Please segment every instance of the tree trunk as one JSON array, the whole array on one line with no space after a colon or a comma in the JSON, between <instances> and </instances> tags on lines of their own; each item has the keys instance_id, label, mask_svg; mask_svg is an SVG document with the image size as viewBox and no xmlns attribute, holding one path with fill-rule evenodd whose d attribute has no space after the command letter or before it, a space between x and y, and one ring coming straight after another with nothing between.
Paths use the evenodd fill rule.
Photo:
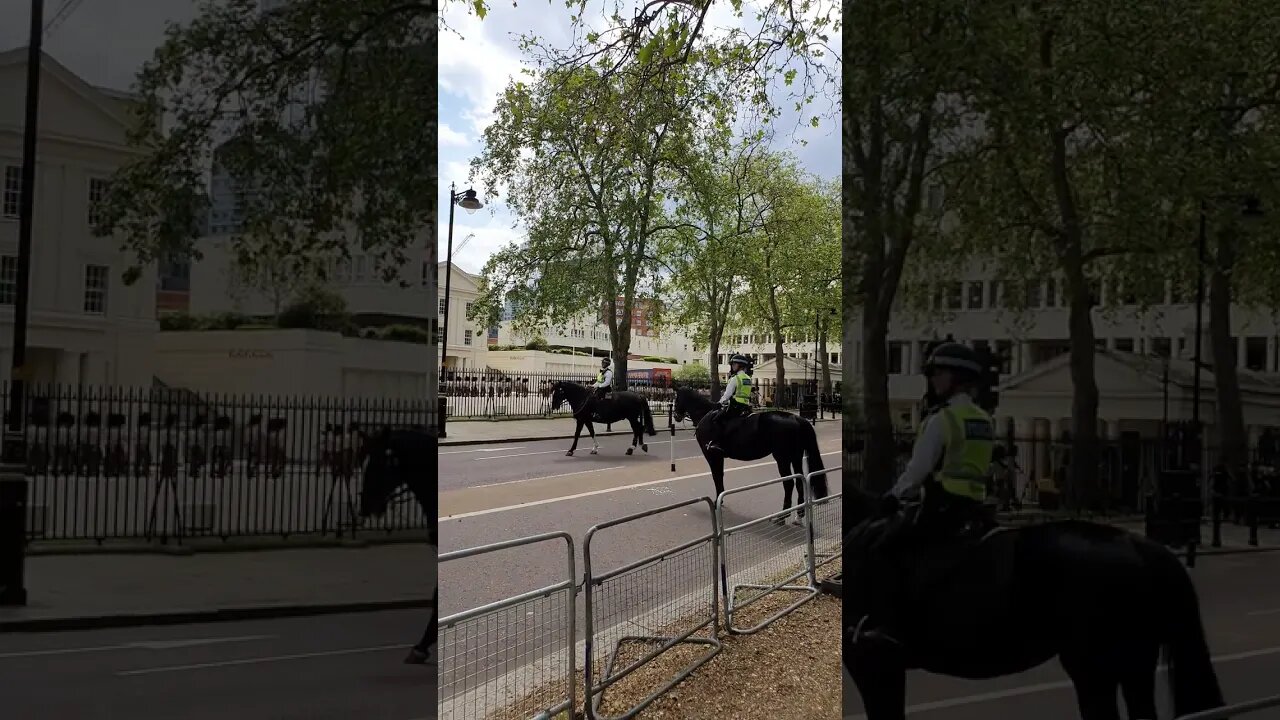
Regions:
<instances>
[{"instance_id":1,"label":"tree trunk","mask_svg":"<svg viewBox=\"0 0 1280 720\"><path fill-rule=\"evenodd\" d=\"M1210 333L1213 363L1213 373L1217 404L1215 422L1219 447L1218 461L1226 466L1235 478L1246 477L1248 459L1248 440L1245 427L1237 367L1238 363L1235 343L1231 335L1231 297L1230 276L1235 260L1235 240L1230 230L1219 234L1217 249L1210 279Z\"/></svg>"},{"instance_id":2,"label":"tree trunk","mask_svg":"<svg viewBox=\"0 0 1280 720\"><path fill-rule=\"evenodd\" d=\"M821 366L821 377L819 391L820 396L831 392L831 377L827 339L826 334L830 328L820 325L819 344L819 350Z\"/></svg>"},{"instance_id":3,"label":"tree trunk","mask_svg":"<svg viewBox=\"0 0 1280 720\"><path fill-rule=\"evenodd\" d=\"M887 491L896 479L896 448L889 400L888 375L887 322L878 316L873 303L867 303L863 309L863 370L862 375L865 423L863 488L874 493Z\"/></svg>"},{"instance_id":4,"label":"tree trunk","mask_svg":"<svg viewBox=\"0 0 1280 720\"><path fill-rule=\"evenodd\" d=\"M720 352L720 335L713 332L710 343L709 350L710 388L712 399L717 399L720 392L719 371L719 366L718 359Z\"/></svg>"},{"instance_id":5,"label":"tree trunk","mask_svg":"<svg viewBox=\"0 0 1280 720\"><path fill-rule=\"evenodd\" d=\"M1098 479L1099 464L1098 405L1098 391L1095 375L1095 339L1091 315L1092 305L1088 285L1076 252L1076 258L1069 258L1064 269L1071 298L1069 318L1070 369L1073 386L1072 416L1073 420L1068 497L1074 498L1083 508L1098 509L1101 500ZM1071 259L1077 259L1072 268Z\"/></svg>"},{"instance_id":6,"label":"tree trunk","mask_svg":"<svg viewBox=\"0 0 1280 720\"><path fill-rule=\"evenodd\" d=\"M775 338L775 349L776 353L775 362L776 372L775 405L781 406L780 396L789 399L790 393L786 392L785 369L784 365L785 355L783 351L783 331L775 286L770 289L769 301L772 325Z\"/></svg>"}]
</instances>

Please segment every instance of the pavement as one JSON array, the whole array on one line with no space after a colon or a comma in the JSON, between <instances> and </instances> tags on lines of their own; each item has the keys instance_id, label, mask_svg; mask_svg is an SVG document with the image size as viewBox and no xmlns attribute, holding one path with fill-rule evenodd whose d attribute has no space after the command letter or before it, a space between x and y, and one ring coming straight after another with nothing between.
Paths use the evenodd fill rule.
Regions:
<instances>
[{"instance_id":1,"label":"pavement","mask_svg":"<svg viewBox=\"0 0 1280 720\"><path fill-rule=\"evenodd\" d=\"M0 673L5 720L175 720L349 720L424 720L435 717L436 667L401 663L409 645L421 636L429 610L402 610L360 614L193 625L30 634L0 633Z\"/></svg>"},{"instance_id":2,"label":"pavement","mask_svg":"<svg viewBox=\"0 0 1280 720\"><path fill-rule=\"evenodd\" d=\"M573 574L569 573L567 543L560 539L442 563L440 570L442 617L569 580L580 581L584 571L583 545L586 532L597 524L715 493L705 459L689 433L664 433L646 438L650 452L626 456L627 437L602 437L600 453L591 456L589 440L573 457L565 457L566 440L518 440L480 446L441 448L439 464L440 553L559 530L573 537ZM486 624L441 630L441 661L505 643L512 637L525 640L499 670L504 672L551 655L566 635L567 614L550 599L531 602ZM596 613L603 626L621 625L669 605L673 597L711 584L715 576L709 558L691 553L620 577L602 590ZM714 529L707 506L695 504L598 531L590 545L593 572L600 574L709 535ZM732 560L739 568L774 558L781 546L798 543L801 530L790 525L763 534L744 534ZM726 522L741 523L781 510L783 490L777 484L731 496L726 511ZM755 461L727 461L725 483L729 489L776 478L781 474L771 457ZM840 425L834 421L817 424L820 447L828 467L840 461ZM468 679L441 676L443 701L468 689ZM583 600L580 594L575 609L577 638L583 638ZM597 652L608 652L612 643L598 643ZM482 669L467 664L467 673L483 673ZM833 525L838 528L839 514L834 512ZM676 470L670 470L674 450Z\"/></svg>"},{"instance_id":3,"label":"pavement","mask_svg":"<svg viewBox=\"0 0 1280 720\"><path fill-rule=\"evenodd\" d=\"M1199 591L1203 619L1218 675L1229 704L1276 695L1276 678L1280 673L1280 553L1268 552L1207 556L1191 572ZM1073 720L1079 716L1071 686L1055 660L1031 671L991 681L968 681L915 672L908 676L908 716L925 720L987 720L991 718L1035 718L1039 720ZM864 718L860 699L846 672L844 694L846 720ZM1162 718L1169 718L1167 679L1162 673L1158 690ZM1280 718L1280 707L1236 717L1262 720Z\"/></svg>"},{"instance_id":4,"label":"pavement","mask_svg":"<svg viewBox=\"0 0 1280 720\"><path fill-rule=\"evenodd\" d=\"M349 548L203 553L182 557L159 555L66 555L34 556L27 559L28 606L19 608L0 607L0 632L80 629L185 622L229 620L430 606L435 577L434 548L427 543Z\"/></svg>"}]
</instances>

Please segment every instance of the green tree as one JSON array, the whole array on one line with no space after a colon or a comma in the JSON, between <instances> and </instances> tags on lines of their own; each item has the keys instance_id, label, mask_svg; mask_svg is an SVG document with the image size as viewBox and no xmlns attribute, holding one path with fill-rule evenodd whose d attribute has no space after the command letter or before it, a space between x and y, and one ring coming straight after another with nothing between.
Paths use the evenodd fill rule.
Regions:
<instances>
[{"instance_id":1,"label":"green tree","mask_svg":"<svg viewBox=\"0 0 1280 720\"><path fill-rule=\"evenodd\" d=\"M698 383L714 382L714 375L710 370L708 366L704 365L699 361L693 361L679 366L673 375L674 380L678 381ZM714 397L718 391L713 389L712 396Z\"/></svg>"},{"instance_id":2,"label":"green tree","mask_svg":"<svg viewBox=\"0 0 1280 720\"><path fill-rule=\"evenodd\" d=\"M425 0L294 0L271 12L261 13L259 0L202 0L198 17L189 24L168 29L165 41L137 76L137 122L129 138L141 153L116 173L103 208L105 219L98 232L119 236L136 260L126 279L136 281L140 267L166 255L201 256L194 243L207 205L207 175L214 161L248 188L242 207L244 225L232 236L232 249L248 270L267 266L267 257L284 257L291 268L304 269L326 254L349 254L348 238L355 234L389 281L410 257L409 249L433 220L435 197L435 57L436 3Z\"/></svg>"},{"instance_id":3,"label":"green tree","mask_svg":"<svg viewBox=\"0 0 1280 720\"><path fill-rule=\"evenodd\" d=\"M717 367L726 328L735 315L734 304L748 268L749 242L763 226L762 207L759 203L763 174L756 169L767 152L763 147L764 134L752 133L730 147L716 147L706 143L697 146L684 167L678 169L682 189L671 223L672 229L663 239L664 250L661 256L671 258L668 290L673 296L674 321L683 327L694 328L694 340L706 343L709 367ZM712 395L719 393L720 373L711 373Z\"/></svg>"},{"instance_id":4,"label":"green tree","mask_svg":"<svg viewBox=\"0 0 1280 720\"><path fill-rule=\"evenodd\" d=\"M629 72L606 77L592 69L541 72L532 83L512 82L497 104L495 121L485 131L485 150L473 163L473 172L494 198L505 185L505 202L527 230L527 240L499 250L484 267L480 298L473 307L473 316L493 321L506 302L515 305L517 326L560 325L585 310L600 310L609 329L617 385L624 388L631 337L631 317L638 298L661 296L659 237L673 228L665 219L664 202L679 187L677 172L696 137L707 133L727 135L735 95L713 63L695 62L656 78ZM661 304L653 303L652 311L661 314Z\"/></svg>"},{"instance_id":5,"label":"green tree","mask_svg":"<svg viewBox=\"0 0 1280 720\"><path fill-rule=\"evenodd\" d=\"M864 480L871 490L885 490L892 483L895 470L893 426L888 393L888 327L907 256L914 244L931 235L936 219L925 211L926 183L937 170L942 147L958 122L958 108L946 95L960 86L966 53L966 18L960 3L906 3L887 0L868 0L847 5L849 32L844 33L842 146L844 151L842 258L845 382L853 385L853 342L860 337L862 344L861 400L867 435ZM845 392L846 418L854 417L859 394Z\"/></svg>"},{"instance_id":6,"label":"green tree","mask_svg":"<svg viewBox=\"0 0 1280 720\"><path fill-rule=\"evenodd\" d=\"M1092 316L1102 285L1124 289L1120 296L1144 291L1142 274L1131 272L1139 258L1156 257L1178 228L1172 206L1159 200L1177 198L1186 181L1186 168L1170 155L1171 127L1158 108L1178 69L1167 64L1171 47L1183 40L1168 34L1178 15L1151 1L1116 5L1094 0L1067 5L973 7L964 102L983 129L956 151L963 160L952 167L948 203L960 222L931 251L954 258L981 257L991 262L1005 285L1006 306L1039 305L1041 281L1057 282L1067 305L1073 391L1071 488L1076 500L1090 506L1102 502L1098 480L1098 392L1094 371L1095 339Z\"/></svg>"},{"instance_id":7,"label":"green tree","mask_svg":"<svg viewBox=\"0 0 1280 720\"><path fill-rule=\"evenodd\" d=\"M790 156L773 156L756 170L763 174L757 208L763 220L759 234L746 246L748 259L747 292L739 318L740 326L762 331L773 338L777 384L780 395L786 392L784 343L817 332L817 324L822 318L821 308L835 306L831 298L839 278L838 208L823 183L803 174Z\"/></svg>"}]
</instances>

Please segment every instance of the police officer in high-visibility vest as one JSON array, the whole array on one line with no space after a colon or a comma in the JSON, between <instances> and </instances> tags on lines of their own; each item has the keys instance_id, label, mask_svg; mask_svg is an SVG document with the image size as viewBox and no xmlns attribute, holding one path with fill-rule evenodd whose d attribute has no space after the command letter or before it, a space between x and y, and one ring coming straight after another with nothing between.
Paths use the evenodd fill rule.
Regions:
<instances>
[{"instance_id":1,"label":"police officer in high-visibility vest","mask_svg":"<svg viewBox=\"0 0 1280 720\"><path fill-rule=\"evenodd\" d=\"M725 452L719 441L726 418L749 415L751 411L752 379L748 372L752 365L748 358L740 354L735 354L729 359L730 373L725 390L720 400L723 410L713 420L714 435L712 440L706 445L706 450L721 453Z\"/></svg>"},{"instance_id":2,"label":"police officer in high-visibility vest","mask_svg":"<svg viewBox=\"0 0 1280 720\"><path fill-rule=\"evenodd\" d=\"M945 493L933 507L944 506L977 513L985 501L994 444L994 428L991 416L974 402L978 387L983 382L984 366L976 351L960 343L947 342L938 346L925 362L924 371L937 405L925 421L915 445L908 465L890 492L893 497L902 499L915 494L931 476L936 483L929 490Z\"/></svg>"},{"instance_id":3,"label":"police officer in high-visibility vest","mask_svg":"<svg viewBox=\"0 0 1280 720\"><path fill-rule=\"evenodd\" d=\"M973 349L955 342L946 342L933 349L923 368L930 387L929 400L932 412L924 421L907 467L885 498L888 508L895 508L901 500L915 495L932 478L914 522L901 518L877 545L878 590L869 594L870 608L865 625L859 622L855 643L864 639L899 644L896 630L903 572L896 550L908 538L953 537L966 527L985 527L990 520L984 505L994 444L994 424L988 412L974 402L985 380L982 359Z\"/></svg>"},{"instance_id":4,"label":"police officer in high-visibility vest","mask_svg":"<svg viewBox=\"0 0 1280 720\"><path fill-rule=\"evenodd\" d=\"M590 387L594 389L594 396L582 406L578 413L580 417L590 418L598 403L605 398L612 391L613 377L613 372L611 368L611 359L606 356L601 360L601 367L597 374L595 381Z\"/></svg>"}]
</instances>

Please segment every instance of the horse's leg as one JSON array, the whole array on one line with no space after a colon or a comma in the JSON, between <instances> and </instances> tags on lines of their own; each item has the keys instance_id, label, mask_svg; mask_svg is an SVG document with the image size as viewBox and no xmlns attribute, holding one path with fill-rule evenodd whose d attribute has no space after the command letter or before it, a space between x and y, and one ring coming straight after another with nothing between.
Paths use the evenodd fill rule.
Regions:
<instances>
[{"instance_id":1,"label":"horse's leg","mask_svg":"<svg viewBox=\"0 0 1280 720\"><path fill-rule=\"evenodd\" d=\"M600 447L595 436L593 424L589 421L586 421L586 426L593 443L593 448L590 454L594 455L598 454L599 448Z\"/></svg>"},{"instance_id":2,"label":"horse's leg","mask_svg":"<svg viewBox=\"0 0 1280 720\"><path fill-rule=\"evenodd\" d=\"M1064 668L1074 684L1081 720L1121 720L1118 704L1117 691L1118 681L1092 663L1096 663L1103 658L1076 657L1064 656L1061 660Z\"/></svg>"},{"instance_id":3,"label":"horse's leg","mask_svg":"<svg viewBox=\"0 0 1280 720\"><path fill-rule=\"evenodd\" d=\"M634 450L640 443L640 431L635 420L631 418L627 418L628 422L632 429L631 444L625 453L629 456L633 454Z\"/></svg>"},{"instance_id":4,"label":"horse's leg","mask_svg":"<svg viewBox=\"0 0 1280 720\"><path fill-rule=\"evenodd\" d=\"M857 644L844 641L843 661L858 689L867 720L906 720L906 666L891 653L877 653L857 650Z\"/></svg>"},{"instance_id":5,"label":"horse's leg","mask_svg":"<svg viewBox=\"0 0 1280 720\"><path fill-rule=\"evenodd\" d=\"M643 452L648 453L648 446L644 439L644 434L645 430L643 414L633 421L633 427L635 430L636 439Z\"/></svg>"},{"instance_id":6,"label":"horse's leg","mask_svg":"<svg viewBox=\"0 0 1280 720\"><path fill-rule=\"evenodd\" d=\"M783 480L784 496L783 510L789 510L792 506L792 497L795 481L791 479ZM777 454L774 456L780 473L779 477L785 477L792 473L789 462L783 455ZM781 525L785 523L789 515L785 515L773 518L773 523L777 525Z\"/></svg>"},{"instance_id":7,"label":"horse's leg","mask_svg":"<svg viewBox=\"0 0 1280 720\"><path fill-rule=\"evenodd\" d=\"M431 647L436 645L438 630L438 585L433 596L432 614L427 628L420 642L412 648L405 660L405 664L425 664L429 656Z\"/></svg>"},{"instance_id":8,"label":"horse's leg","mask_svg":"<svg viewBox=\"0 0 1280 720\"><path fill-rule=\"evenodd\" d=\"M576 418L576 429L571 447L565 456L573 456L577 446L583 426L583 420L580 418Z\"/></svg>"},{"instance_id":9,"label":"horse's leg","mask_svg":"<svg viewBox=\"0 0 1280 720\"><path fill-rule=\"evenodd\" d=\"M1130 720L1154 720L1157 716L1155 693L1156 689L1156 674L1159 658L1159 647L1153 643L1145 652L1138 652L1121 676L1121 691Z\"/></svg>"},{"instance_id":10,"label":"horse's leg","mask_svg":"<svg viewBox=\"0 0 1280 720\"><path fill-rule=\"evenodd\" d=\"M704 456L707 460L714 484L716 492L716 499L724 492L724 485L723 481L724 471L724 456L718 453L713 453L707 454L704 449Z\"/></svg>"}]
</instances>

